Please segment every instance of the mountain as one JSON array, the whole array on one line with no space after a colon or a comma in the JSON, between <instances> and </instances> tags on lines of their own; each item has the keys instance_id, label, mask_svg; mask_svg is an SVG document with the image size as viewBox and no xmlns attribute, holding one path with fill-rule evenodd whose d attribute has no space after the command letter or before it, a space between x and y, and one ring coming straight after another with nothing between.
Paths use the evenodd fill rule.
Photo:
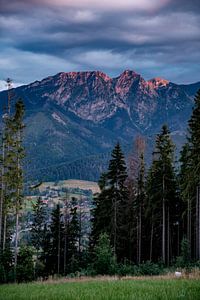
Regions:
<instances>
[{"instance_id":1,"label":"mountain","mask_svg":"<svg viewBox=\"0 0 200 300\"><path fill-rule=\"evenodd\" d=\"M169 126L173 137L179 146L183 143L188 120L190 116L195 94L200 87L200 82L187 85L179 85L160 78L156 78L146 81L134 71L126 70L118 78L111 78L102 72L98 71L88 72L77 72L61 73L30 84L13 89L13 102L20 97L24 99L26 110L25 122L26 126L25 135L25 143L27 154L27 179L32 179L52 180L72 178L91 180L97 180L100 172L104 170L110 155L110 151L119 139L127 153L136 135L145 135L150 150L153 143L153 136L160 131L161 126L166 122ZM1 113L6 102L7 93L3 90L0 94L1 102Z\"/></svg>"}]
</instances>

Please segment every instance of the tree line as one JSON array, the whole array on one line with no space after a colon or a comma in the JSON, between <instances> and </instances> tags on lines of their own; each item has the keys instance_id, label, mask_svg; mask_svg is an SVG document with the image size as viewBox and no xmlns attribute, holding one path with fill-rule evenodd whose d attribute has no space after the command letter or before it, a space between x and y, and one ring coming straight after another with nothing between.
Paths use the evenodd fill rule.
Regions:
<instances>
[{"instance_id":1,"label":"tree line","mask_svg":"<svg viewBox=\"0 0 200 300\"><path fill-rule=\"evenodd\" d=\"M9 106L3 116L3 125L1 135L1 145L0 162L1 166L0 183L0 278L1 282L31 280L40 277L46 278L53 274L66 275L85 270L86 274L113 274L131 268L138 266L137 273L144 272L157 266L163 266L181 265L198 262L200 257L200 96L199 90L194 101L194 107L188 125L187 141L181 150L179 162L175 162L175 146L171 138L169 128L165 124L156 137L151 166L147 167L145 160L145 140L142 136L136 138L132 151L126 159L118 142L112 152L107 172L103 173L99 180L100 193L94 196L94 206L91 219L91 233L89 237L83 237L81 216L76 199L69 201L67 197L63 197L63 206L57 204L47 218L47 209L40 198L33 204L31 229L25 243L19 245L19 226L23 219L23 162L25 151L23 146L24 116L24 105L21 99L17 101L12 112ZM83 241L86 242L87 247L83 246Z\"/></svg>"}]
</instances>

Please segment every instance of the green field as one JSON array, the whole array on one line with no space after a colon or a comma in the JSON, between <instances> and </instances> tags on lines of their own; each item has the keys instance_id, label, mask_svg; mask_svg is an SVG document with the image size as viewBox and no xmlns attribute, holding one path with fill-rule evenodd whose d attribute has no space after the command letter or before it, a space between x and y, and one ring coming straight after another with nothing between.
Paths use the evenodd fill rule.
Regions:
<instances>
[{"instance_id":1,"label":"green field","mask_svg":"<svg viewBox=\"0 0 200 300\"><path fill-rule=\"evenodd\" d=\"M77 282L53 283L35 283L14 285L4 285L0 286L0 300L30 300L28 299L37 300L90 300L123 300L127 299L134 300L156 300L161 299L170 300L177 299L196 300L200 299L200 281L198 280L173 279L169 280L153 279L153 280L142 279L138 280L124 280Z\"/></svg>"}]
</instances>

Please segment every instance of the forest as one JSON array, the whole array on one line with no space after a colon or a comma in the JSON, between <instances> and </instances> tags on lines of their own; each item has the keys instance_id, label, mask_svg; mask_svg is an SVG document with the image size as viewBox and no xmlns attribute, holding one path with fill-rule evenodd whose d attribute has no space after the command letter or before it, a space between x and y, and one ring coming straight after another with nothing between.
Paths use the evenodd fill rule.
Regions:
<instances>
[{"instance_id":1,"label":"forest","mask_svg":"<svg viewBox=\"0 0 200 300\"><path fill-rule=\"evenodd\" d=\"M169 127L165 123L156 137L151 164L148 168L145 159L145 138L141 136L136 137L133 149L126 158L118 141L112 152L107 172L103 173L99 180L100 193L94 194L90 222L90 235L86 237L83 234L81 218L76 198L72 198L69 202L68 196L64 197L62 207L57 203L50 213L50 221L47 222L47 208L40 198L33 204L31 230L26 233L26 239L20 239L19 235L20 227L24 219L24 187L25 183L23 167L23 163L26 152L23 141L25 108L22 98L15 102L15 107L11 109L9 102L3 115L0 146L0 283L25 282L40 279L44 280L52 276L71 276L107 274L130 275L156 275L162 273L165 269L176 268L189 270L196 266L200 267L200 90L194 100L194 106L188 125L188 129L185 143L177 161L175 155L175 146L171 139Z\"/></svg>"}]
</instances>

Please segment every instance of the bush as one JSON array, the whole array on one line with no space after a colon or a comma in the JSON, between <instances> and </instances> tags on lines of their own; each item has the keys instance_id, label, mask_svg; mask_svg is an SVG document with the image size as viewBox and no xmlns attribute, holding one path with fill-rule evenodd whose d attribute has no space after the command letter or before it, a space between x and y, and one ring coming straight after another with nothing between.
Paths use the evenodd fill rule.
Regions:
<instances>
[{"instance_id":1,"label":"bush","mask_svg":"<svg viewBox=\"0 0 200 300\"><path fill-rule=\"evenodd\" d=\"M44 277L45 273L44 270L45 272L45 267L44 263L39 260L37 260L35 264L35 278Z\"/></svg>"},{"instance_id":2,"label":"bush","mask_svg":"<svg viewBox=\"0 0 200 300\"><path fill-rule=\"evenodd\" d=\"M100 235L97 245L95 248L95 255L94 270L95 268L97 274L105 275L107 274L111 275L115 274L117 269L117 265L115 257L113 253L113 251L110 245L110 242L107 234L105 233L104 233Z\"/></svg>"},{"instance_id":3,"label":"bush","mask_svg":"<svg viewBox=\"0 0 200 300\"><path fill-rule=\"evenodd\" d=\"M121 276L127 276L127 275L131 276L135 276L139 275L139 267L136 265L135 265L131 262L127 260L125 260L123 264L120 264L118 265L117 274Z\"/></svg>"},{"instance_id":4,"label":"bush","mask_svg":"<svg viewBox=\"0 0 200 300\"><path fill-rule=\"evenodd\" d=\"M189 241L185 238L184 237L181 243L181 254L178 258L177 256L176 262L176 266L182 268L186 268L186 269L190 268L191 264L190 259L190 246Z\"/></svg>"},{"instance_id":5,"label":"bush","mask_svg":"<svg viewBox=\"0 0 200 300\"><path fill-rule=\"evenodd\" d=\"M0 263L0 283L5 283L6 281L6 274L5 269L2 263Z\"/></svg>"},{"instance_id":6,"label":"bush","mask_svg":"<svg viewBox=\"0 0 200 300\"><path fill-rule=\"evenodd\" d=\"M13 272L13 258L11 250L9 247L6 247L2 254L1 253L0 264L0 281L1 283L5 283L14 281Z\"/></svg>"},{"instance_id":7,"label":"bush","mask_svg":"<svg viewBox=\"0 0 200 300\"><path fill-rule=\"evenodd\" d=\"M139 270L138 270L141 276L142 275L158 275L162 273L163 271L163 269L157 264L151 262L151 261L147 261L139 265Z\"/></svg>"},{"instance_id":8,"label":"bush","mask_svg":"<svg viewBox=\"0 0 200 300\"><path fill-rule=\"evenodd\" d=\"M18 262L16 272L16 277L18 282L25 282L32 281L34 278L34 269L33 256L33 252L31 248L26 246L22 246L19 251L18 258Z\"/></svg>"}]
</instances>

